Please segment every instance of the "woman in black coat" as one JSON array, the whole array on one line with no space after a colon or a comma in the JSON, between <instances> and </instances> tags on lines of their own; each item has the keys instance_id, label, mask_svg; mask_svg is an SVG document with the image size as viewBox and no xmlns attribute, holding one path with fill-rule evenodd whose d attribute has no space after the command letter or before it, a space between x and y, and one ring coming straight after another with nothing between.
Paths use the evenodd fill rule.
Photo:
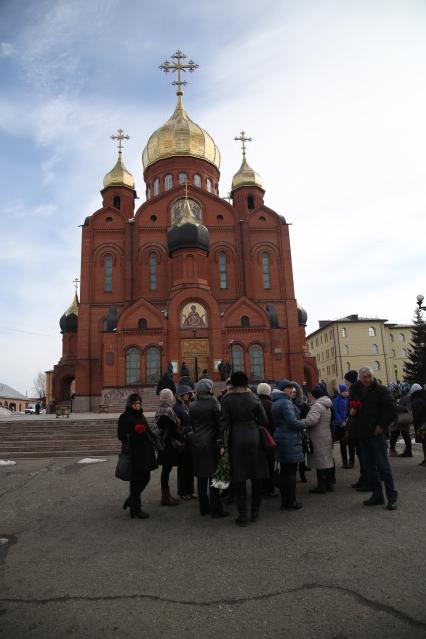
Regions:
<instances>
[{"instance_id":1,"label":"woman in black coat","mask_svg":"<svg viewBox=\"0 0 426 639\"><path fill-rule=\"evenodd\" d=\"M191 428L190 423L189 407L192 394L192 388L183 384L178 384L176 391L176 400L173 409L179 420L180 424L180 429L185 441L185 448L180 452L178 461L177 476L178 494L182 500L189 500L194 498L194 475L190 439L188 435Z\"/></svg>"},{"instance_id":2,"label":"woman in black coat","mask_svg":"<svg viewBox=\"0 0 426 639\"><path fill-rule=\"evenodd\" d=\"M200 511L201 515L211 514L212 518L226 517L229 513L223 510L219 489L211 486L211 480L219 462L219 452L223 445L221 435L220 404L213 394L213 382L209 379L201 379L196 386L196 400L190 404L189 410L192 430L191 441L194 473L197 478L197 487ZM207 494L207 489L210 484L209 492L210 498Z\"/></svg>"},{"instance_id":3,"label":"woman in black coat","mask_svg":"<svg viewBox=\"0 0 426 639\"><path fill-rule=\"evenodd\" d=\"M124 503L123 508L125 509L130 506L130 517L142 519L148 518L149 514L143 511L141 505L141 494L150 480L150 472L157 468L155 453L148 423L143 413L141 402L141 397L137 394L131 394L127 400L125 411L119 418L117 435L122 444L123 449L128 447L130 451L131 462L130 494Z\"/></svg>"},{"instance_id":4,"label":"woman in black coat","mask_svg":"<svg viewBox=\"0 0 426 639\"><path fill-rule=\"evenodd\" d=\"M172 407L174 402L174 397L171 389L164 389L159 393L160 405L155 416L155 421L161 432L161 438L164 445L164 449L158 453L158 464L162 466L161 479L161 505L166 506L173 506L177 505L181 502L170 495L169 479L173 466L177 466L179 461L179 454L184 450L184 438L181 429L179 420Z\"/></svg>"},{"instance_id":5,"label":"woman in black coat","mask_svg":"<svg viewBox=\"0 0 426 639\"><path fill-rule=\"evenodd\" d=\"M274 427L272 417L272 405L271 394L272 390L270 385L265 382L261 382L257 387L257 394L261 402L266 414L268 422L266 425L272 437L274 433ZM267 456L269 477L264 480L264 488L265 496L274 497L279 494L275 491L274 481L275 459L275 449L267 452Z\"/></svg>"},{"instance_id":6,"label":"woman in black coat","mask_svg":"<svg viewBox=\"0 0 426 639\"><path fill-rule=\"evenodd\" d=\"M255 522L258 518L262 492L262 480L268 477L268 467L266 455L260 444L259 426L266 426L268 422L265 412L259 398L248 389L248 378L244 372L234 372L230 378L231 390L223 397L221 415L224 428L228 430L229 438L231 474L239 516L236 520L237 524L243 526L248 525L247 508L246 479L250 479L252 484L251 507L251 521Z\"/></svg>"}]
</instances>

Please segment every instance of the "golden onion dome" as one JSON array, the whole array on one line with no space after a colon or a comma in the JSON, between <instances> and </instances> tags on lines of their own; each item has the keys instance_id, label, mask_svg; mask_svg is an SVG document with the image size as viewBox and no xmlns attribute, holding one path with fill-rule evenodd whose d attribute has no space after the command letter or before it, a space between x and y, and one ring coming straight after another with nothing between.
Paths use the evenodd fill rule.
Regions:
<instances>
[{"instance_id":1,"label":"golden onion dome","mask_svg":"<svg viewBox=\"0 0 426 639\"><path fill-rule=\"evenodd\" d=\"M143 151L142 160L145 170L160 159L177 156L188 156L202 159L208 161L219 169L220 165L220 152L213 139L206 131L190 119L183 106L181 95L178 92L178 101L175 111L168 121L151 135Z\"/></svg>"},{"instance_id":2,"label":"golden onion dome","mask_svg":"<svg viewBox=\"0 0 426 639\"><path fill-rule=\"evenodd\" d=\"M112 186L126 186L132 189L135 187L134 179L131 173L127 170L122 161L122 154L119 150L118 158L116 163L114 167L110 172L106 174L104 178L103 183L104 188Z\"/></svg>"},{"instance_id":3,"label":"golden onion dome","mask_svg":"<svg viewBox=\"0 0 426 639\"><path fill-rule=\"evenodd\" d=\"M242 186L257 186L262 188L262 182L260 177L248 164L244 155L243 160L240 168L233 178L232 183L232 191Z\"/></svg>"}]
</instances>

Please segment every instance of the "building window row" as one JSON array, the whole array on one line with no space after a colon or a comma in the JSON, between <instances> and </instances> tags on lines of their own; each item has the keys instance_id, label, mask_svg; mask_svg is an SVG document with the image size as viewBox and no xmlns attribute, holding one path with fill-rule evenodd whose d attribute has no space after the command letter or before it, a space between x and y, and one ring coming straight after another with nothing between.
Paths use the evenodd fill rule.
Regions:
<instances>
[{"instance_id":1,"label":"building window row","mask_svg":"<svg viewBox=\"0 0 426 639\"><path fill-rule=\"evenodd\" d=\"M263 379L264 375L264 358L263 349L258 343L249 347L250 377L254 379ZM245 369L244 351L241 345L235 344L231 348L231 358L233 371L244 371Z\"/></svg>"},{"instance_id":2,"label":"building window row","mask_svg":"<svg viewBox=\"0 0 426 639\"><path fill-rule=\"evenodd\" d=\"M151 347L147 349L145 356L145 383L152 384L157 383L161 375L161 352L159 348L155 347ZM128 348L125 356L126 368L126 384L132 384L142 382L141 365L141 354L139 349L135 347Z\"/></svg>"},{"instance_id":3,"label":"building window row","mask_svg":"<svg viewBox=\"0 0 426 639\"><path fill-rule=\"evenodd\" d=\"M147 199L151 199L151 192L155 198L161 193L161 181L158 177L153 180L152 184L147 184ZM207 177L205 180L205 187L208 192L214 192L218 193L218 186L211 178ZM164 192L173 189L173 174L167 174L164 178L163 182L164 188ZM201 175L197 174L193 174L192 179L195 186L202 189L203 181ZM182 185L190 181L187 173L181 171L178 175L178 183Z\"/></svg>"}]
</instances>

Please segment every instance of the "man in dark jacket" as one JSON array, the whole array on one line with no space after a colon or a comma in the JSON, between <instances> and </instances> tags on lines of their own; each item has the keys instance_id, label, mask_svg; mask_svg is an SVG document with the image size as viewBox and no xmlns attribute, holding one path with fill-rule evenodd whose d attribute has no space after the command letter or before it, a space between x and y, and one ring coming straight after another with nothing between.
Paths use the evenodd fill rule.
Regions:
<instances>
[{"instance_id":1,"label":"man in dark jacket","mask_svg":"<svg viewBox=\"0 0 426 639\"><path fill-rule=\"evenodd\" d=\"M368 500L364 501L364 505L369 506L384 504L384 500L381 480L384 482L388 501L387 510L396 510L397 492L394 487L393 477L387 454L386 431L393 422L396 414L396 407L390 391L384 386L378 383L371 368L365 367L359 370L359 381L351 386L349 394L349 413L351 420L351 427L355 436L359 440L362 452L365 457L369 482L373 494Z\"/></svg>"},{"instance_id":2,"label":"man in dark jacket","mask_svg":"<svg viewBox=\"0 0 426 639\"><path fill-rule=\"evenodd\" d=\"M413 417L413 423L416 434L416 438L420 439L422 444L424 459L419 465L426 466L426 391L418 384L412 384L410 391L410 400Z\"/></svg>"},{"instance_id":3,"label":"man in dark jacket","mask_svg":"<svg viewBox=\"0 0 426 639\"><path fill-rule=\"evenodd\" d=\"M161 391L162 390L166 388L170 389L174 395L176 392L176 387L173 380L172 375L171 377L169 373L165 373L159 380L157 385L156 394L159 395Z\"/></svg>"}]
</instances>

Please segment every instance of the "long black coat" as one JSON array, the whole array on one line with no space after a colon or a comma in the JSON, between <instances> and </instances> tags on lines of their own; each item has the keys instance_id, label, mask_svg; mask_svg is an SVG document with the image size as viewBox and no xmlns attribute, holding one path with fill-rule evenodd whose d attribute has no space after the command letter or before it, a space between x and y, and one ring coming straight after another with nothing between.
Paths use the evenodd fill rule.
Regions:
<instances>
[{"instance_id":1,"label":"long black coat","mask_svg":"<svg viewBox=\"0 0 426 639\"><path fill-rule=\"evenodd\" d=\"M349 436L356 439L367 439L374 436L375 427L379 425L386 431L395 419L396 415L396 404L388 388L380 384L375 380L371 386L367 388L362 385L360 381L355 383L350 387L348 407L351 401L357 401L361 402L361 407L357 409L356 415L349 418Z\"/></svg>"},{"instance_id":2,"label":"long black coat","mask_svg":"<svg viewBox=\"0 0 426 639\"><path fill-rule=\"evenodd\" d=\"M269 473L266 453L260 446L259 425L266 426L268 422L265 412L259 398L246 388L235 388L223 396L221 416L223 427L229 430L230 461L232 478L234 482L240 482L250 479L259 479L268 477Z\"/></svg>"},{"instance_id":3,"label":"long black coat","mask_svg":"<svg viewBox=\"0 0 426 639\"><path fill-rule=\"evenodd\" d=\"M125 412L119 417L117 433L118 438L123 444L123 450L126 445L128 440L132 462L132 470L135 474L147 472L156 469L157 465L154 447L149 434L149 426L142 410L135 410L131 408L126 408ZM134 428L138 425L142 425L146 428L144 432L138 432Z\"/></svg>"},{"instance_id":4,"label":"long black coat","mask_svg":"<svg viewBox=\"0 0 426 639\"><path fill-rule=\"evenodd\" d=\"M157 424L162 434L162 438L164 443L164 450L158 452L158 464L165 466L177 466L179 461L179 453L184 451L176 447L177 443L183 443L184 439L183 435L178 424L176 423L166 415L161 415L158 420Z\"/></svg>"},{"instance_id":5,"label":"long black coat","mask_svg":"<svg viewBox=\"0 0 426 639\"><path fill-rule=\"evenodd\" d=\"M199 395L199 397L189 407L192 432L191 442L192 448L194 475L198 477L211 477L216 470L219 458L219 450L221 435L220 405L217 399L208 393Z\"/></svg>"}]
</instances>

